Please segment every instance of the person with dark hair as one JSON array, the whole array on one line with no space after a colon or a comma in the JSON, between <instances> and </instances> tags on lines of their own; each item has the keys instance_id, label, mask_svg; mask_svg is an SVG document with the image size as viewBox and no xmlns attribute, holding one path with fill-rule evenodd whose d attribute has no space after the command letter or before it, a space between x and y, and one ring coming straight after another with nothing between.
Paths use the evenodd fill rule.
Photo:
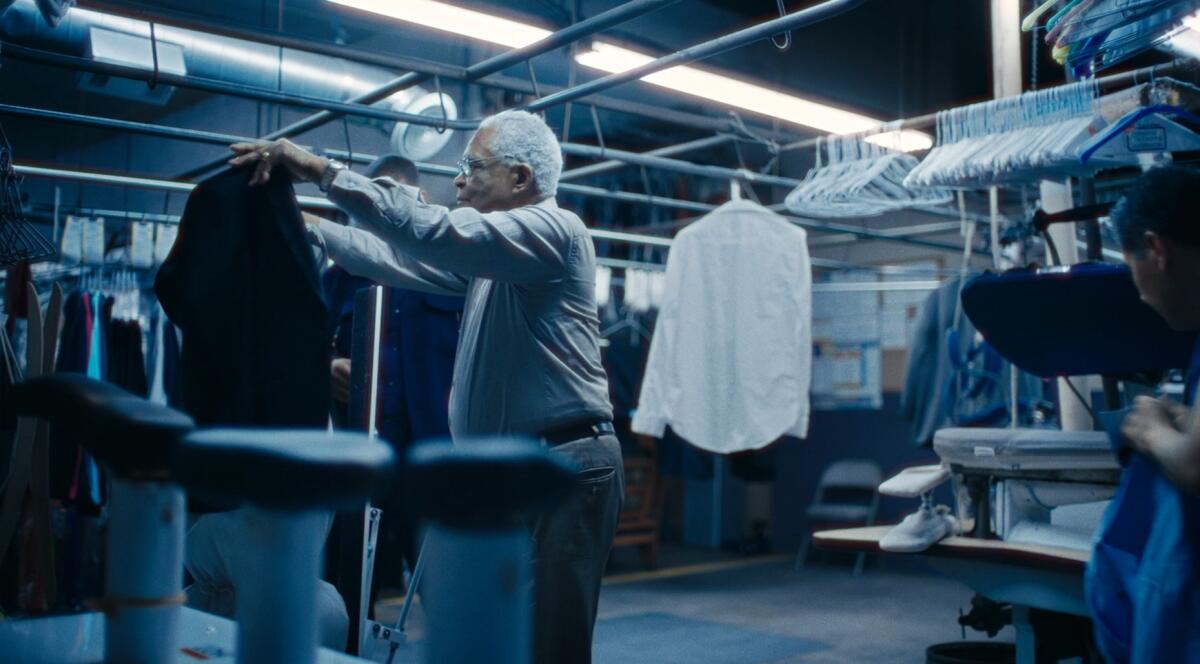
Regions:
<instances>
[{"instance_id":1,"label":"person with dark hair","mask_svg":"<svg viewBox=\"0 0 1200 664\"><path fill-rule=\"evenodd\" d=\"M449 437L449 396L463 297L428 294L400 288L387 288L387 310L381 334L378 385L377 429L382 439L393 445L402 457L416 441ZM374 284L371 280L351 274L335 264L324 271L322 279L332 324L333 356L331 371L334 425L338 427L350 426L347 409L350 392L352 363L350 359L355 293ZM403 564L414 570L420 546L415 515L396 490L379 504L383 508L371 594L373 601L382 586L403 586ZM396 154L384 154L373 161L363 173L374 181L385 177L398 184L419 187L419 173L413 161Z\"/></svg>"},{"instance_id":2,"label":"person with dark hair","mask_svg":"<svg viewBox=\"0 0 1200 664\"><path fill-rule=\"evenodd\" d=\"M1177 330L1200 330L1200 171L1176 166L1155 168L1144 174L1114 208L1110 218L1142 299ZM1167 400L1139 397L1132 412L1124 423L1123 432L1130 443L1156 460L1170 479L1180 488L1193 493L1200 492L1200 410L1189 414L1186 406ZM1188 376L1184 401L1192 402L1200 372L1200 355L1198 351Z\"/></svg>"},{"instance_id":3,"label":"person with dark hair","mask_svg":"<svg viewBox=\"0 0 1200 664\"><path fill-rule=\"evenodd\" d=\"M1122 425L1123 442L1142 453L1125 458L1120 484L1102 519L1085 575L1085 593L1093 620L1095 640L1105 660L1114 663L1199 662L1200 654L1200 414L1187 412L1194 402L1197 380L1200 376L1200 352L1192 353L1183 405L1164 399L1138 397ZM1200 171L1171 166L1149 170L1132 186L1112 212L1111 219L1142 300L1178 330L1200 330L1200 230L1196 226L1200 203Z\"/></svg>"}]
</instances>

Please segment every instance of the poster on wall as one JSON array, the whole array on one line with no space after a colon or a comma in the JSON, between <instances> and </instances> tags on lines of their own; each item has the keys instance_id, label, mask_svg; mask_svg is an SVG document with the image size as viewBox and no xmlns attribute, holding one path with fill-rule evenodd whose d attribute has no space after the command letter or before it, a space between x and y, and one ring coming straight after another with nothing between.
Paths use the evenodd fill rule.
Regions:
<instances>
[{"instance_id":1,"label":"poster on wall","mask_svg":"<svg viewBox=\"0 0 1200 664\"><path fill-rule=\"evenodd\" d=\"M880 294L881 302L880 312L882 348L886 350L906 350L910 345L920 312L931 291L926 289L906 290L885 291ZM938 260L926 260L891 266L905 269L903 273L883 274L882 280L906 282L939 280L942 266Z\"/></svg>"},{"instance_id":2,"label":"poster on wall","mask_svg":"<svg viewBox=\"0 0 1200 664\"><path fill-rule=\"evenodd\" d=\"M883 403L881 359L882 330L880 297L877 291L825 292L816 289L813 295L813 370L811 394L812 408L821 410L880 409ZM869 282L878 280L878 273L866 271L845 271L827 275L817 283Z\"/></svg>"}]
</instances>

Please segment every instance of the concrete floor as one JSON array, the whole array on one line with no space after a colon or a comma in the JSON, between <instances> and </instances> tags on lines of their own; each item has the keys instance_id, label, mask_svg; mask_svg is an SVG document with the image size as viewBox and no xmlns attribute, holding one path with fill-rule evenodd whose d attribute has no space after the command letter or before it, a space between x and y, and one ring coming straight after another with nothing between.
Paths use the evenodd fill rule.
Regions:
<instances>
[{"instance_id":1,"label":"concrete floor","mask_svg":"<svg viewBox=\"0 0 1200 664\"><path fill-rule=\"evenodd\" d=\"M677 551L663 558L688 561L686 565L649 572L632 571L631 566L621 565L606 580L600 600L599 621L626 619L642 614L658 614L734 627L766 636L787 637L817 644L811 651L781 658L713 657L704 661L714 664L755 661L763 664L855 662L924 663L926 645L962 639L956 620L959 608L968 608L972 592L957 582L921 569L896 569L869 565L861 577L852 577L848 566L837 560L827 564L813 564L795 573L787 556L750 559L706 552ZM424 619L419 605L410 616L410 643L398 650L395 662L418 662ZM398 614L399 604L385 599L376 609L381 620L392 621ZM663 641L660 652L645 652L644 662L674 661L667 656L676 646ZM597 647L605 639L622 639L620 631L597 635ZM597 664L639 664L628 660L608 662L597 656ZM385 649L367 654L378 661L386 659ZM996 639L1012 642L1011 628L1006 629ZM986 635L967 632L970 640L986 640Z\"/></svg>"}]
</instances>

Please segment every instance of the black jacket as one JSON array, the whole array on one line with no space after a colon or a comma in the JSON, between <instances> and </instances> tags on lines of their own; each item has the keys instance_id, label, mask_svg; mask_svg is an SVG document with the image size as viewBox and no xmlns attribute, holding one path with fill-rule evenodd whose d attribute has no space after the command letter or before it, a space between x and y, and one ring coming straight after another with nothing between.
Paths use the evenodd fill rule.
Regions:
<instances>
[{"instance_id":1,"label":"black jacket","mask_svg":"<svg viewBox=\"0 0 1200 664\"><path fill-rule=\"evenodd\" d=\"M169 318L184 332L181 365L184 408L199 425L243 425L288 427L325 427L330 400L328 317L315 260L304 234L302 218L288 174L277 169L266 186L248 187L249 169L221 172L197 186L188 199L174 248L157 275L155 290Z\"/></svg>"}]
</instances>

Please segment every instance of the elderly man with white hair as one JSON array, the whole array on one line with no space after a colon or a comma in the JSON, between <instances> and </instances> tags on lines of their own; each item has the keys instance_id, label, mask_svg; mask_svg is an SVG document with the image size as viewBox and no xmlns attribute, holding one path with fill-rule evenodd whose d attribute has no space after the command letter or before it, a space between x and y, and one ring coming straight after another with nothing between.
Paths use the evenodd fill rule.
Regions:
<instances>
[{"instance_id":1,"label":"elderly man with white hair","mask_svg":"<svg viewBox=\"0 0 1200 664\"><path fill-rule=\"evenodd\" d=\"M524 435L539 438L579 467L576 492L549 513L530 517L535 576L535 659L539 662L588 662L602 574L615 531L624 487L620 446L613 433L606 375L600 360L597 306L594 293L595 255L589 235L579 216L556 205L555 196L563 159L558 141L543 119L523 111L506 111L487 118L468 144L456 178L458 207L453 210L421 202L416 189L387 180L369 180L338 163L309 153L288 142L234 144L232 165L254 165L252 184L267 181L273 168L283 165L296 180L317 182L330 200L350 215L356 228L308 217L311 232L326 248L331 259L350 272L392 286L466 297L450 403L450 428L454 439L501 435Z\"/></svg>"}]
</instances>

